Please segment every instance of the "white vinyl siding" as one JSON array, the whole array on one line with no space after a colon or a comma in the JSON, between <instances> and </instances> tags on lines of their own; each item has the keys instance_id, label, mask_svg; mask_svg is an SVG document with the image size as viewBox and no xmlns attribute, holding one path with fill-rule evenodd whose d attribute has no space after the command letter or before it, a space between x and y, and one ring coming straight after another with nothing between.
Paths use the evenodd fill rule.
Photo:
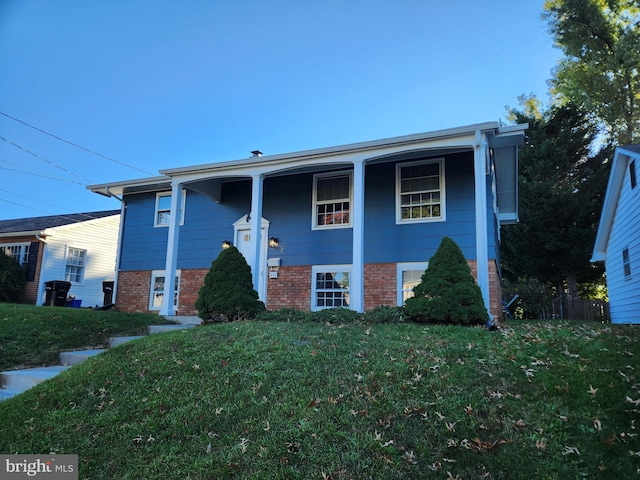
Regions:
<instances>
[{"instance_id":1,"label":"white vinyl siding","mask_svg":"<svg viewBox=\"0 0 640 480\"><path fill-rule=\"evenodd\" d=\"M396 164L396 223L409 223L435 221L445 221L445 193L444 158Z\"/></svg>"},{"instance_id":2,"label":"white vinyl siding","mask_svg":"<svg viewBox=\"0 0 640 480\"><path fill-rule=\"evenodd\" d=\"M83 306L103 306L104 295L102 281L115 281L116 256L120 219L120 214L53 228L47 230L46 243L41 246L44 250L40 275L40 293L39 302L44 304L45 294L43 283L49 281L65 279L67 271L67 261L70 248L86 251L82 283L73 283L68 294L82 301Z\"/></svg>"}]
</instances>

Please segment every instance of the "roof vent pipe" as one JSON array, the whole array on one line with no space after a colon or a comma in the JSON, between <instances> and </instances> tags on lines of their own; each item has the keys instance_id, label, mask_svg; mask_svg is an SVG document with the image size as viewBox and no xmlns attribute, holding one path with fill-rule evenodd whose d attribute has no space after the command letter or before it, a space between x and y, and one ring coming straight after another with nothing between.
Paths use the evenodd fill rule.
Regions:
<instances>
[{"instance_id":1,"label":"roof vent pipe","mask_svg":"<svg viewBox=\"0 0 640 480\"><path fill-rule=\"evenodd\" d=\"M260 157L262 156L262 152L258 150L255 150L251 152L252 156L255 157Z\"/></svg>"}]
</instances>

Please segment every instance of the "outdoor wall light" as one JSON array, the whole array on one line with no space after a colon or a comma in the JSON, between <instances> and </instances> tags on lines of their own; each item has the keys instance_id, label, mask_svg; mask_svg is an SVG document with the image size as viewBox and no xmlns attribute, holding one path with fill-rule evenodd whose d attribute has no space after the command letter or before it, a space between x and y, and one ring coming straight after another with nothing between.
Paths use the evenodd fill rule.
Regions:
<instances>
[{"instance_id":1,"label":"outdoor wall light","mask_svg":"<svg viewBox=\"0 0 640 480\"><path fill-rule=\"evenodd\" d=\"M228 249L232 245L230 241L226 240L225 239L222 243L222 249Z\"/></svg>"},{"instance_id":2,"label":"outdoor wall light","mask_svg":"<svg viewBox=\"0 0 640 480\"><path fill-rule=\"evenodd\" d=\"M272 248L278 248L279 246L279 240L275 237L270 237L269 242L269 246Z\"/></svg>"}]
</instances>

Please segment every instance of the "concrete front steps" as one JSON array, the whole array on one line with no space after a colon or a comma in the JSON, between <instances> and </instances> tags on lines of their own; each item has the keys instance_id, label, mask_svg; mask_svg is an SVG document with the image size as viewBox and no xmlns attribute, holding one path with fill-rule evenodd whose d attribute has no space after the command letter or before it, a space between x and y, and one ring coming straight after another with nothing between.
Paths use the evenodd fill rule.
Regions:
<instances>
[{"instance_id":1,"label":"concrete front steps","mask_svg":"<svg viewBox=\"0 0 640 480\"><path fill-rule=\"evenodd\" d=\"M43 381L55 376L74 365L82 362L91 357L106 351L106 349L92 349L80 351L60 352L60 365L0 372L0 401L10 398L23 392ZM166 319L178 323L174 324L149 326L148 330L149 334L153 334L190 328L200 324L200 319L196 317L183 317L171 316ZM127 342L142 338L145 336L126 336L122 337L110 337L108 346L111 348Z\"/></svg>"}]
</instances>

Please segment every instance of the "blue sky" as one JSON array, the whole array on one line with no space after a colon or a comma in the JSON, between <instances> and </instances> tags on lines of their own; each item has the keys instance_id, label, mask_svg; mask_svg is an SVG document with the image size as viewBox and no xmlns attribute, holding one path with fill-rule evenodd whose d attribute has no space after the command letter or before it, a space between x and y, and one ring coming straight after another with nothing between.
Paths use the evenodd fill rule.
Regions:
<instances>
[{"instance_id":1,"label":"blue sky","mask_svg":"<svg viewBox=\"0 0 640 480\"><path fill-rule=\"evenodd\" d=\"M121 163L89 154L0 114L0 220L6 219L120 208L118 202L90 193L84 185L154 176L160 169L245 158L256 148L267 154L292 152L505 119L505 105L518 106L518 95L533 93L546 102L547 82L560 56L540 16L544 0L364 0L232 0L109 0L0 0L0 111Z\"/></svg>"}]
</instances>

